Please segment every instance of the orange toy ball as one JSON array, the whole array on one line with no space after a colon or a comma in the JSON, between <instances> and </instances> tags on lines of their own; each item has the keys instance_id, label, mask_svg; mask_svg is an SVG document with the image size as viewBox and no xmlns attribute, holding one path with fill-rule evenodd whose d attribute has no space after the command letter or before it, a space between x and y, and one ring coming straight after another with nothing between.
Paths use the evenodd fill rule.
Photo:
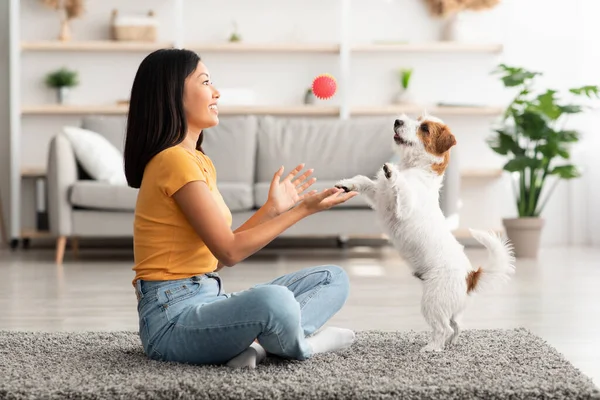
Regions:
<instances>
[{"instance_id":1,"label":"orange toy ball","mask_svg":"<svg viewBox=\"0 0 600 400\"><path fill-rule=\"evenodd\" d=\"M337 87L337 83L335 79L332 75L328 74L322 74L313 79L312 90L315 96L320 99L328 99L332 97L336 93Z\"/></svg>"}]
</instances>

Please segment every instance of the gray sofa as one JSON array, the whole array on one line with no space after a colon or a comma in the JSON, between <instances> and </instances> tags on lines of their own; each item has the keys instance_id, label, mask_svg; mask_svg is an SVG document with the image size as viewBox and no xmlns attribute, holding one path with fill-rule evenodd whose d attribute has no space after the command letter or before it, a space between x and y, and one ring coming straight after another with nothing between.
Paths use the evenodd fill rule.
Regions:
<instances>
[{"instance_id":1,"label":"gray sofa","mask_svg":"<svg viewBox=\"0 0 600 400\"><path fill-rule=\"evenodd\" d=\"M373 176L383 164L393 158L392 117L371 117L350 119L250 116L222 116L218 126L205 131L204 150L213 161L217 170L218 186L233 215L233 228L237 227L250 217L266 200L273 173L282 165L289 170L303 161L308 168L314 168L317 181L313 188L320 189L333 186L337 180L360 174ZM64 134L59 133L51 139L48 161L48 208L50 231L57 239L56 262L62 263L67 239L82 237L131 237L137 190L126 186L119 186L92 180L78 164L69 141ZM305 219L284 232L281 236L337 237L342 240L349 237L382 236L382 231L369 207L360 195L343 204ZM123 148L126 119L122 116L84 117L81 122L82 127L102 134L119 149ZM447 171L441 195L441 206L450 223L457 229L458 189L460 181L455 152Z\"/></svg>"}]
</instances>

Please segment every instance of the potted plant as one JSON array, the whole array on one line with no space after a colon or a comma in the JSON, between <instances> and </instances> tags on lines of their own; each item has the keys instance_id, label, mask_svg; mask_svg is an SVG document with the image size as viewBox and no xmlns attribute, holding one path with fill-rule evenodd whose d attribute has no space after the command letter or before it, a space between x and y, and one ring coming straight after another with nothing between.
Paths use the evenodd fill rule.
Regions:
<instances>
[{"instance_id":1,"label":"potted plant","mask_svg":"<svg viewBox=\"0 0 600 400\"><path fill-rule=\"evenodd\" d=\"M234 43L241 42L242 38L241 35L238 30L238 26L236 21L234 21L232 22L233 26L233 30L228 39L228 40L230 43Z\"/></svg>"},{"instance_id":2,"label":"potted plant","mask_svg":"<svg viewBox=\"0 0 600 400\"><path fill-rule=\"evenodd\" d=\"M46 85L57 90L57 102L60 104L64 104L68 96L69 88L76 86L79 83L77 73L73 71L64 68L59 69L59 70L49 73L46 78Z\"/></svg>"},{"instance_id":3,"label":"potted plant","mask_svg":"<svg viewBox=\"0 0 600 400\"><path fill-rule=\"evenodd\" d=\"M412 76L413 70L412 68L404 68L397 71L398 80L399 78L400 89L395 98L395 102L400 104L403 103L409 103L412 101L412 97L409 88L410 81Z\"/></svg>"},{"instance_id":4,"label":"potted plant","mask_svg":"<svg viewBox=\"0 0 600 400\"><path fill-rule=\"evenodd\" d=\"M500 125L493 136L487 142L493 151L508 158L502 169L512 174L518 217L502 219L508 237L514 245L515 255L519 257L537 258L541 233L545 221L541 215L557 184L563 179L570 179L579 177L581 173L575 165L570 162L570 146L579 141L580 132L565 128L565 123L569 115L581 113L585 106L561 100L556 90L550 89L535 91L533 84L536 77L543 74L521 68L500 64L494 74L499 74L505 87L516 89L517 94L507 107ZM598 97L600 89L596 86L582 86L567 90L571 97ZM545 190L549 181L553 181L549 189Z\"/></svg>"},{"instance_id":5,"label":"potted plant","mask_svg":"<svg viewBox=\"0 0 600 400\"><path fill-rule=\"evenodd\" d=\"M309 105L315 104L316 100L316 96L314 95L312 87L310 87L305 90L304 100L304 104Z\"/></svg>"}]
</instances>

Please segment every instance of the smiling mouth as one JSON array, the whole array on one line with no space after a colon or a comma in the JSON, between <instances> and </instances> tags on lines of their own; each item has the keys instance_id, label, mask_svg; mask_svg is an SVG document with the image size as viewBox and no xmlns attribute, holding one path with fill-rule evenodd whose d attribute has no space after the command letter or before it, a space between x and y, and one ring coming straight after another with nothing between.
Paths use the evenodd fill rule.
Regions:
<instances>
[{"instance_id":1,"label":"smiling mouth","mask_svg":"<svg viewBox=\"0 0 600 400\"><path fill-rule=\"evenodd\" d=\"M214 104L209 105L209 110L214 111L212 112L218 113L218 108L216 103Z\"/></svg>"}]
</instances>

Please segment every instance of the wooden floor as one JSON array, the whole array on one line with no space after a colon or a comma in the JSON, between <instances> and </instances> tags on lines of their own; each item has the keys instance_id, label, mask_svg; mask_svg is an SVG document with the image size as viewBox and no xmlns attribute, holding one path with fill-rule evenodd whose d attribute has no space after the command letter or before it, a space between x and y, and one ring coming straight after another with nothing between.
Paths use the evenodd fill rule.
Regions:
<instances>
[{"instance_id":1,"label":"wooden floor","mask_svg":"<svg viewBox=\"0 0 600 400\"><path fill-rule=\"evenodd\" d=\"M79 259L74 261L69 253L62 268L53 264L53 251L44 249L16 250L0 250L0 330L78 331L83 330L137 330L136 300L131 283L133 277L131 253L127 250L99 249L82 249ZM464 329L526 327L546 340L560 351L577 367L600 384L600 249L580 248L553 248L543 250L538 262L518 261L516 275L510 284L494 293L478 296L467 311L464 320ZM235 267L222 271L226 291L236 291L288 272L312 265L333 263L344 267L351 279L351 295L344 309L331 320L329 324L360 330L427 330L419 309L421 288L419 281L412 277L400 258L391 249L363 247L348 250L317 249L266 250ZM485 252L479 249L469 249L468 254L475 263L485 261Z\"/></svg>"}]
</instances>

